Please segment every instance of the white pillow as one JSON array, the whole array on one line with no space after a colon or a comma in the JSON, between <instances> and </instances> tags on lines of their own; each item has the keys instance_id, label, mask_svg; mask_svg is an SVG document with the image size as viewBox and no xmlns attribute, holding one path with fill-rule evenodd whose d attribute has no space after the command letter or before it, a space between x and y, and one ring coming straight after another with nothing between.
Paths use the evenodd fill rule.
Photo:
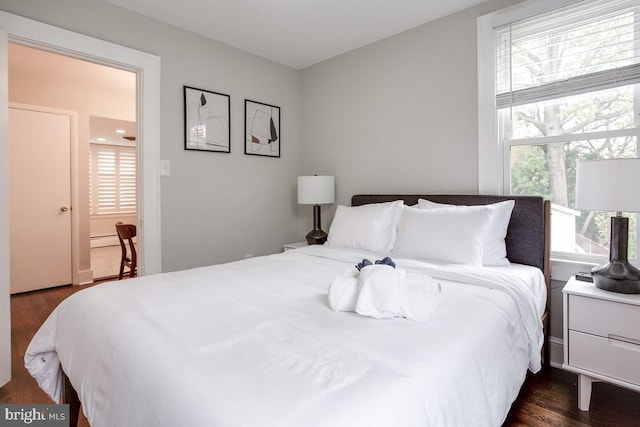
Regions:
<instances>
[{"instance_id":1,"label":"white pillow","mask_svg":"<svg viewBox=\"0 0 640 427\"><path fill-rule=\"evenodd\" d=\"M482 266L483 240L491 218L491 209L486 206L474 206L472 207L456 207L436 209L422 209L410 207L404 207L398 225L398 233L393 252L394 256L429 260L478 266Z\"/></svg>"},{"instance_id":2,"label":"white pillow","mask_svg":"<svg viewBox=\"0 0 640 427\"><path fill-rule=\"evenodd\" d=\"M397 233L397 223L404 202L400 200L392 202L368 204L354 207L338 206L328 234L327 244L333 246L367 250L375 252L387 252L392 249Z\"/></svg>"},{"instance_id":3,"label":"white pillow","mask_svg":"<svg viewBox=\"0 0 640 427\"><path fill-rule=\"evenodd\" d=\"M483 259L482 264L485 266L507 266L511 264L506 257L506 248L505 239L512 212L515 204L515 200L508 200L506 201L485 205L491 209L491 219L485 237L483 245ZM457 205L442 204L423 199L418 199L418 207L422 209L436 209L456 206ZM468 206L459 206L463 208Z\"/></svg>"}]
</instances>

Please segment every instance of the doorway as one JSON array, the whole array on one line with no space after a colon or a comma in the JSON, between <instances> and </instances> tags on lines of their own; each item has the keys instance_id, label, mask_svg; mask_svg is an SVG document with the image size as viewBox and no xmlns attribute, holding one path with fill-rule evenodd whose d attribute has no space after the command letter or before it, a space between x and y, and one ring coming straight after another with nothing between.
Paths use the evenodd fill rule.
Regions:
<instances>
[{"instance_id":1,"label":"doorway","mask_svg":"<svg viewBox=\"0 0 640 427\"><path fill-rule=\"evenodd\" d=\"M9 43L9 100L49 108L60 108L73 111L77 114L76 128L71 130L77 135L77 143L70 154L70 170L72 199L69 209L74 219L71 223L71 233L68 237L72 247L68 258L73 257L71 268L73 279L69 281L40 280L41 285L32 282L28 287L14 285L13 280L16 275L12 272L12 293L22 290L30 290L72 283L77 284L91 283L95 279L116 276L118 269L113 267L120 259L119 248L115 231L115 223L123 219L137 225L136 208L136 105L137 81L135 73L15 43ZM34 248L53 247L54 233L42 229L39 234L34 234L23 250L33 252ZM113 243L107 257L92 254L92 239L98 237L110 237ZM12 269L18 269L18 260L29 258L28 254L20 255L12 244ZM12 165L13 169L43 169L45 164ZM126 207L121 202L120 191L128 192ZM119 152L130 153L126 160L120 161ZM64 242L59 242L59 252L66 251ZM124 174L129 182L120 186ZM11 184L11 194L16 192L14 187L21 184ZM123 172L122 165L126 163L128 169ZM31 200L33 207L37 204L35 200ZM106 227L111 220L111 227Z\"/></svg>"},{"instance_id":2,"label":"doorway","mask_svg":"<svg viewBox=\"0 0 640 427\"><path fill-rule=\"evenodd\" d=\"M64 53L70 56L120 68L136 73L137 79L137 99L139 170L138 174L144 178L139 181L138 196L138 240L139 244L138 265L140 275L161 273L160 196L160 78L161 60L159 56L122 46L2 11L0 11L0 111L8 109L7 90L8 70L7 55L8 41L18 41L23 44L54 52ZM7 206L0 209L0 254L6 254L0 261L3 267L0 271L0 305L7 304L9 287L8 266L3 264L2 259L8 262L9 222L8 215L8 174L0 173L0 206ZM8 149L6 121L1 119L8 114L0 114L0 159L8 159ZM0 324L0 332L4 332L4 320Z\"/></svg>"},{"instance_id":3,"label":"doorway","mask_svg":"<svg viewBox=\"0 0 640 427\"><path fill-rule=\"evenodd\" d=\"M118 276L122 253L120 243L116 233L115 224L119 222L134 225L138 223L136 206L137 196L137 129L136 122L103 117L91 116L89 120L90 135L89 148L89 186L90 242L91 264L94 280L112 279Z\"/></svg>"},{"instance_id":4,"label":"doorway","mask_svg":"<svg viewBox=\"0 0 640 427\"><path fill-rule=\"evenodd\" d=\"M11 366L11 346L9 256L9 219L8 146L8 95L8 42L12 40L83 58L107 64L116 64L137 74L138 97L139 173L144 179L138 189L138 203L139 271L141 275L161 272L160 199L159 151L160 147L160 57L43 23L6 12L0 10L0 166L0 242L0 386L10 380Z\"/></svg>"}]
</instances>

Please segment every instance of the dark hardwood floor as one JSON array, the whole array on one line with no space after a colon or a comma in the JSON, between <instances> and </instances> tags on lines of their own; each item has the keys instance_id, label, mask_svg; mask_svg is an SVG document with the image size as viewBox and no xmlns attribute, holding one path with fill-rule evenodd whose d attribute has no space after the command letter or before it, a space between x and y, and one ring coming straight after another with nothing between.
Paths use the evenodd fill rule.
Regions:
<instances>
[{"instance_id":1,"label":"dark hardwood floor","mask_svg":"<svg viewBox=\"0 0 640 427\"><path fill-rule=\"evenodd\" d=\"M504 425L506 426L640 426L640 394L604 383L594 383L590 411L582 412L577 407L576 375L557 369L548 367L535 375L529 375ZM33 335L50 313L63 299L82 288L67 286L11 296L12 340L12 354L13 362L12 381L0 389L0 403L52 403L45 393L41 391L24 367L23 359L26 348ZM88 426L86 420L81 415L80 426Z\"/></svg>"},{"instance_id":2,"label":"dark hardwood floor","mask_svg":"<svg viewBox=\"0 0 640 427\"><path fill-rule=\"evenodd\" d=\"M55 288L18 294L11 296L12 348L12 380L0 389L0 403L17 404L21 403L50 404L51 400L38 386L24 366L24 357L27 346L37 330L60 302L75 292L86 289L86 286L64 286ZM82 427L90 425L81 414L78 426Z\"/></svg>"},{"instance_id":3,"label":"dark hardwood floor","mask_svg":"<svg viewBox=\"0 0 640 427\"><path fill-rule=\"evenodd\" d=\"M590 407L590 411L580 411L577 406L577 375L555 368L545 367L542 371L534 375L529 373L528 377L522 389L518 398L514 403L504 426L615 426L622 427L640 426L640 394L632 391L605 383L594 383Z\"/></svg>"}]
</instances>

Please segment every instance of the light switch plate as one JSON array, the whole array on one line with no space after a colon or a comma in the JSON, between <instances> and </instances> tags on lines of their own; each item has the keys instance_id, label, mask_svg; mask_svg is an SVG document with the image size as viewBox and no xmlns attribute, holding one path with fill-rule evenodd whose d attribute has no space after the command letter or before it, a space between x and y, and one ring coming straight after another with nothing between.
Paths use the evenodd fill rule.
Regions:
<instances>
[{"instance_id":1,"label":"light switch plate","mask_svg":"<svg viewBox=\"0 0 640 427\"><path fill-rule=\"evenodd\" d=\"M171 174L171 165L170 160L161 160L160 163L160 175L163 176L170 176Z\"/></svg>"}]
</instances>

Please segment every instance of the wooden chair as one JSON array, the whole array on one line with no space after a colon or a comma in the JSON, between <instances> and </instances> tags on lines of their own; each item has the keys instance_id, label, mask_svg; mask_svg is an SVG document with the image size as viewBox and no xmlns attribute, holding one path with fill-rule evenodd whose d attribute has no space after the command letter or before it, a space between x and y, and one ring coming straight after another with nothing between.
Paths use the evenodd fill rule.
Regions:
<instances>
[{"instance_id":1,"label":"wooden chair","mask_svg":"<svg viewBox=\"0 0 640 427\"><path fill-rule=\"evenodd\" d=\"M128 274L130 278L135 277L137 270L137 255L135 246L132 240L132 238L136 236L136 226L132 224L124 224L118 221L115 225L122 251L121 261L118 280L123 280L124 268L127 267L129 268ZM128 243L128 249L126 248Z\"/></svg>"}]
</instances>

